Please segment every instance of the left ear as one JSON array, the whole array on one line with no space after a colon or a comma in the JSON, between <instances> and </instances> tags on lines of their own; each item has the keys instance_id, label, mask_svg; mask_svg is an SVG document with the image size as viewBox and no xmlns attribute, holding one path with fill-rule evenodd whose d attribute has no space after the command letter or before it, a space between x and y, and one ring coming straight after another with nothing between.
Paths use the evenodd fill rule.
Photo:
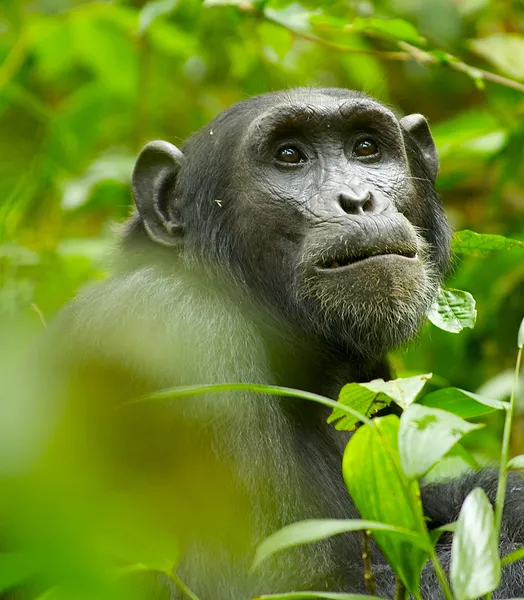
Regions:
<instances>
[{"instance_id":1,"label":"left ear","mask_svg":"<svg viewBox=\"0 0 524 600\"><path fill-rule=\"evenodd\" d=\"M420 114L411 114L400 119L400 127L405 131L413 138L422 154L432 180L434 182L438 173L439 165L439 161L434 141L432 137L428 123L424 116Z\"/></svg>"}]
</instances>

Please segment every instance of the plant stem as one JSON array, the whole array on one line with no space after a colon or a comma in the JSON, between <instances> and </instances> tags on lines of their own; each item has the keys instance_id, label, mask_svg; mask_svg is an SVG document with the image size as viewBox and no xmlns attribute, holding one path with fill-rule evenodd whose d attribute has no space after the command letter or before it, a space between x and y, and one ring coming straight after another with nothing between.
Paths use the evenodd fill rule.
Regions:
<instances>
[{"instance_id":1,"label":"plant stem","mask_svg":"<svg viewBox=\"0 0 524 600\"><path fill-rule=\"evenodd\" d=\"M364 579L367 593L372 596L376 594L376 586L375 579L372 572L372 567L370 549L369 540L372 532L366 529L363 533L363 549L362 556L364 567Z\"/></svg>"},{"instance_id":2,"label":"plant stem","mask_svg":"<svg viewBox=\"0 0 524 600\"><path fill-rule=\"evenodd\" d=\"M451 69L470 75L474 71L477 79L487 81L513 89L524 94L524 84L509 78L470 65L452 56L453 60L441 61L433 54L401 40L396 40L369 32L360 32L370 37L374 37L394 43L403 51L384 51L354 48L305 32L295 29L279 19L273 17L264 11L262 18L287 30L295 36L340 52L372 55L385 60L404 61L415 61L422 65L445 66Z\"/></svg>"},{"instance_id":3,"label":"plant stem","mask_svg":"<svg viewBox=\"0 0 524 600\"><path fill-rule=\"evenodd\" d=\"M395 600L406 600L407 596L407 591L401 579L397 576L396 579L396 585Z\"/></svg>"},{"instance_id":4,"label":"plant stem","mask_svg":"<svg viewBox=\"0 0 524 600\"><path fill-rule=\"evenodd\" d=\"M509 406L506 411L506 415L504 428L499 471L499 479L498 483L495 507L495 531L498 540L499 538L505 499L507 483L508 463L510 451L510 445L511 431L515 407L520 369L523 351L521 347L518 352L515 370L514 381ZM491 600L492 594L491 592L485 595L485 600Z\"/></svg>"},{"instance_id":5,"label":"plant stem","mask_svg":"<svg viewBox=\"0 0 524 600\"><path fill-rule=\"evenodd\" d=\"M179 577L175 571L167 573L170 578L175 584L186 596L192 600L199 600L198 596L189 588L184 583Z\"/></svg>"},{"instance_id":6,"label":"plant stem","mask_svg":"<svg viewBox=\"0 0 524 600\"><path fill-rule=\"evenodd\" d=\"M441 587L444 596L446 600L453 600L453 597L449 583L445 573L441 565L436 552L433 546L430 551L430 556L433 566Z\"/></svg>"},{"instance_id":7,"label":"plant stem","mask_svg":"<svg viewBox=\"0 0 524 600\"><path fill-rule=\"evenodd\" d=\"M514 377L514 381L509 406L506 412L506 416L503 436L501 456L499 471L499 478L496 498L495 511L495 527L497 535L499 535L504 505L506 490L508 469L507 464L509 459L510 447L511 430L515 407L519 375L523 351L521 347L518 352Z\"/></svg>"}]
</instances>

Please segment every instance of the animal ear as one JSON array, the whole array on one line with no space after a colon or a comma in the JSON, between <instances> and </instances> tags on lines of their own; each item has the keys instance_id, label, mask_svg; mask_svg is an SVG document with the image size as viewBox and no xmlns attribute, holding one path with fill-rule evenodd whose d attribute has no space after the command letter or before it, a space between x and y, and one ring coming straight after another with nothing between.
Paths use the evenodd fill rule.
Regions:
<instances>
[{"instance_id":1,"label":"animal ear","mask_svg":"<svg viewBox=\"0 0 524 600\"><path fill-rule=\"evenodd\" d=\"M423 156L430 175L433 182L435 181L439 167L439 161L438 156L433 138L431 134L429 126L424 116L420 114L411 114L400 119L400 124L402 129L410 134L411 138L413 138Z\"/></svg>"},{"instance_id":2,"label":"animal ear","mask_svg":"<svg viewBox=\"0 0 524 600\"><path fill-rule=\"evenodd\" d=\"M166 246L174 246L179 244L184 227L174 207L175 200L172 196L173 187L184 159L182 152L176 146L164 141L154 141L149 143L143 148L138 157L132 174L132 186L136 204L146 231L153 241Z\"/></svg>"}]
</instances>

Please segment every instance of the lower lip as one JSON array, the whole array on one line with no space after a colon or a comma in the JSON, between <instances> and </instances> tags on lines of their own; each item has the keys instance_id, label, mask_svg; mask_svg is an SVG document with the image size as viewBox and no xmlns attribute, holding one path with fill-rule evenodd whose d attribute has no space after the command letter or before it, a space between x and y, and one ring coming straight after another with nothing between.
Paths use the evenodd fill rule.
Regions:
<instances>
[{"instance_id":1,"label":"lower lip","mask_svg":"<svg viewBox=\"0 0 524 600\"><path fill-rule=\"evenodd\" d=\"M328 272L340 272L348 270L355 266L360 265L366 263L378 262L378 261L391 258L396 260L401 259L411 262L418 262L419 260L418 254L412 257L408 257L403 255L397 254L383 254L381 255L377 255L361 259L343 266L335 267L327 268L329 267L315 267L315 270L323 273Z\"/></svg>"}]
</instances>

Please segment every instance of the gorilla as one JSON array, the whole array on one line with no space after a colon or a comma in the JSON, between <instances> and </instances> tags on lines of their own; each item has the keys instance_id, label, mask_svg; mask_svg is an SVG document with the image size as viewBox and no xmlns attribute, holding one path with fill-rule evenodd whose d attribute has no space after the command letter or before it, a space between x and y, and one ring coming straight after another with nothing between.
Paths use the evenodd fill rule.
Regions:
<instances>
[{"instance_id":1,"label":"gorilla","mask_svg":"<svg viewBox=\"0 0 524 600\"><path fill-rule=\"evenodd\" d=\"M386 354L418 333L450 261L450 229L434 187L439 162L428 124L419 113L399 118L391 109L362 93L343 89L296 89L255 96L230 107L191 137L180 149L165 141L149 142L137 157L132 186L138 212L126 224L115 259L115 276L75 298L48 330L53 343L47 346L56 370L69 375L56 397L73 397L82 407L116 405L149 392L181 385L244 382L287 386L336 398L343 384L391 377ZM313 403L248 392L229 392L119 409L99 427L109 429L101 435L124 468L115 469L114 486L132 487L137 479L150 482L174 516L169 525L182 542L177 575L202 600L246 600L260 594L305 590L365 593L360 534L348 534L281 553L252 572L250 566L257 543L283 526L307 518L357 518L341 476L341 462L347 436L326 424L327 410ZM486 470L422 489L425 512L433 528L455 520L466 494L480 484L494 501L498 476ZM504 554L524 544L524 514L521 482L510 478L501 547ZM495 597L506 598L524 594L524 569L517 562L505 568L502 584ZM395 596L395 577L376 548L372 564L380 597ZM428 600L442 598L431 565L423 571L422 594ZM449 566L450 540L444 536L437 549L444 566ZM181 598L179 590L172 588L168 597Z\"/></svg>"}]
</instances>

